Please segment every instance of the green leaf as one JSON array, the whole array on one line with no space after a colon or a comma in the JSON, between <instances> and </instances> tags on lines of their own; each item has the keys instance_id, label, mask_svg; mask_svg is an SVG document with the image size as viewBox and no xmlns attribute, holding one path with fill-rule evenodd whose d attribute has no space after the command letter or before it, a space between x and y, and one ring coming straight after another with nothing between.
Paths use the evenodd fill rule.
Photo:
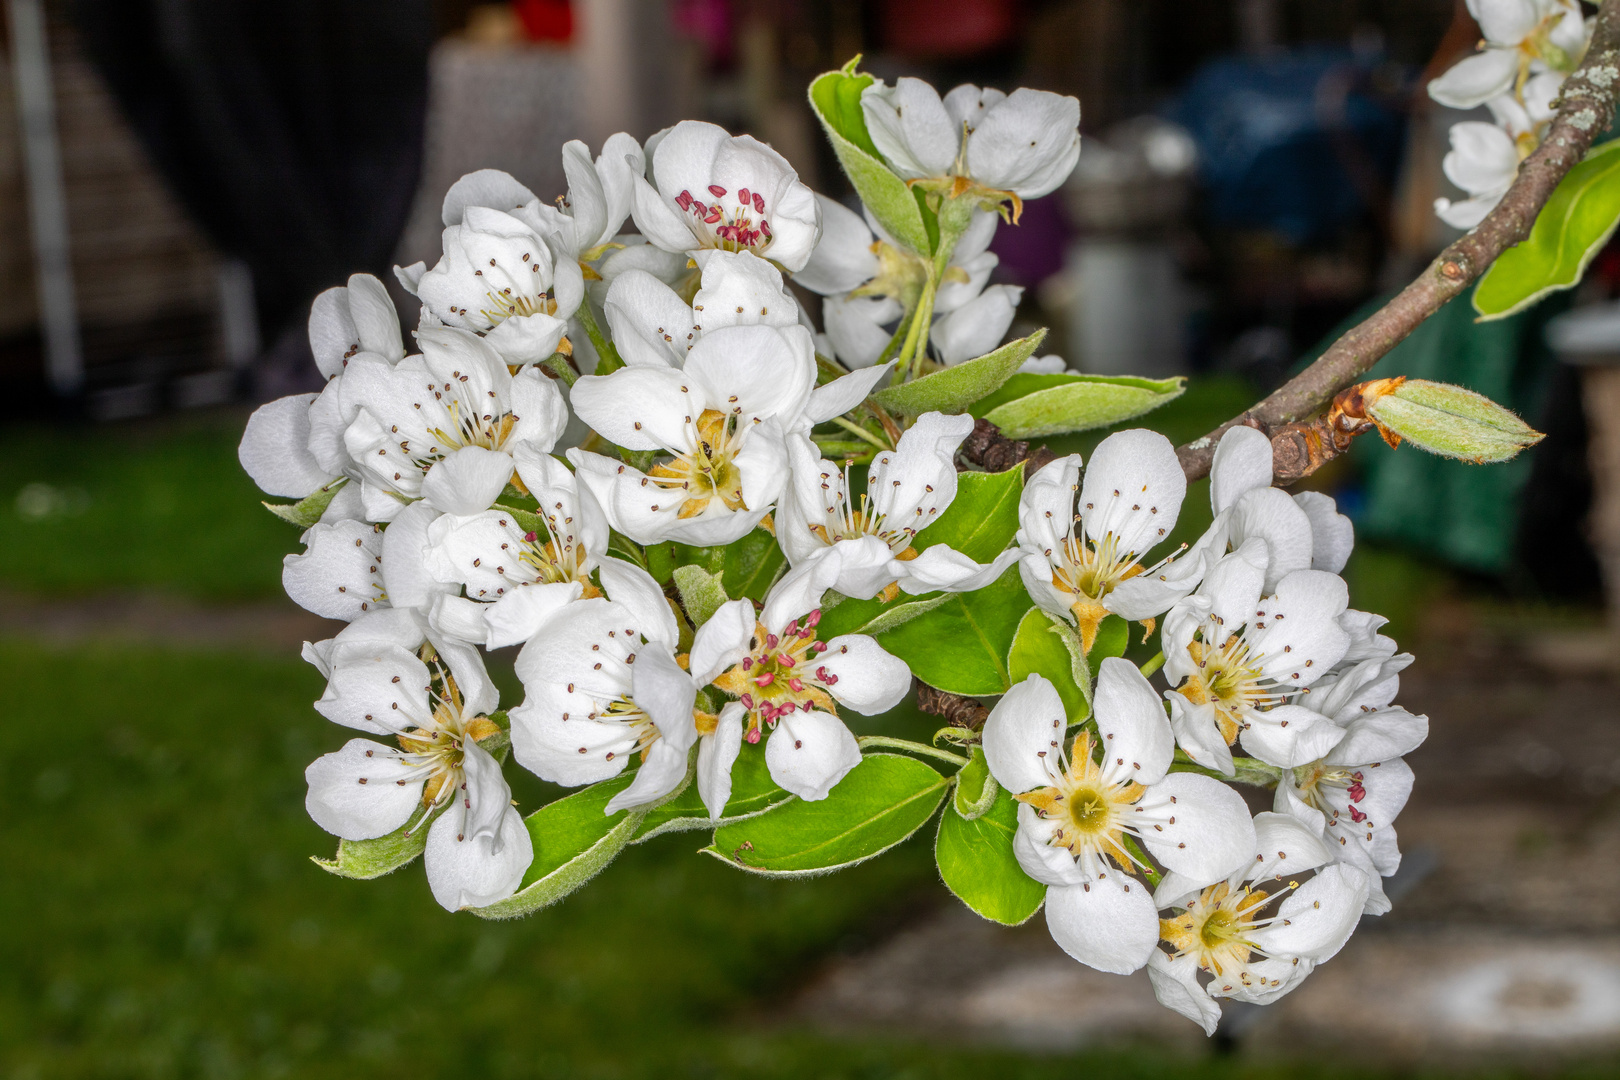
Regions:
<instances>
[{"instance_id":1,"label":"green leaf","mask_svg":"<svg viewBox=\"0 0 1620 1080\"><path fill-rule=\"evenodd\" d=\"M862 862L906 840L928 820L943 798L951 781L924 763L901 755L875 754L867 756L820 801L795 800L768 813L717 829L712 845L702 851L742 869L778 877L796 877L832 871Z\"/></svg>"},{"instance_id":2,"label":"green leaf","mask_svg":"<svg viewBox=\"0 0 1620 1080\"><path fill-rule=\"evenodd\" d=\"M1578 284L1591 260L1605 246L1620 222L1620 139L1593 148L1560 182L1537 217L1527 239L1504 252L1486 272L1473 294L1473 305L1484 320L1504 318L1532 306L1546 295Z\"/></svg>"},{"instance_id":3,"label":"green leaf","mask_svg":"<svg viewBox=\"0 0 1620 1080\"><path fill-rule=\"evenodd\" d=\"M701 799L697 785L693 783L675 798L649 811L631 842L637 844L663 833L707 829L757 816L793 800L794 796L777 786L769 775L762 747L745 746L732 768L732 792L724 810L724 816L717 822L710 819Z\"/></svg>"},{"instance_id":4,"label":"green leaf","mask_svg":"<svg viewBox=\"0 0 1620 1080\"><path fill-rule=\"evenodd\" d=\"M1033 607L1022 617L1007 657L1008 679L1014 686L1032 674L1039 674L1051 682L1062 700L1070 723L1078 723L1090 716L1089 695L1077 684L1072 657L1063 633L1068 624L1037 607Z\"/></svg>"},{"instance_id":5,"label":"green leaf","mask_svg":"<svg viewBox=\"0 0 1620 1080\"><path fill-rule=\"evenodd\" d=\"M969 908L988 920L1014 927L1026 921L1040 909L1045 897L1045 886L1026 876L1013 853L1013 839L1017 826L1017 803L1006 790L1000 791L987 811L969 821L958 808L962 801L974 802L989 775L981 751L975 749L972 761L959 775L957 796L941 816L936 842L936 859L943 882Z\"/></svg>"},{"instance_id":6,"label":"green leaf","mask_svg":"<svg viewBox=\"0 0 1620 1080\"><path fill-rule=\"evenodd\" d=\"M669 541L646 546L645 551L647 570L661 584L669 584L679 566L697 566L709 574L721 577L728 596L762 601L765 593L785 566L785 556L771 533L762 528L756 528L733 544L709 547L698 547Z\"/></svg>"},{"instance_id":7,"label":"green leaf","mask_svg":"<svg viewBox=\"0 0 1620 1080\"><path fill-rule=\"evenodd\" d=\"M694 630L700 627L712 617L716 610L729 599L720 576L712 575L698 566L682 566L673 570L673 577L681 598L681 602Z\"/></svg>"},{"instance_id":8,"label":"green leaf","mask_svg":"<svg viewBox=\"0 0 1620 1080\"><path fill-rule=\"evenodd\" d=\"M967 696L1002 695L1010 686L1005 658L1030 603L1016 567L1010 567L996 582L976 592L950 595L934 609L878 636L877 640L888 652L907 663L914 675L940 690Z\"/></svg>"},{"instance_id":9,"label":"green leaf","mask_svg":"<svg viewBox=\"0 0 1620 1080\"><path fill-rule=\"evenodd\" d=\"M1130 624L1120 616L1111 614L1106 616L1100 625L1091 650L1086 656L1091 669L1095 670L1105 658L1123 656L1130 643Z\"/></svg>"},{"instance_id":10,"label":"green leaf","mask_svg":"<svg viewBox=\"0 0 1620 1080\"><path fill-rule=\"evenodd\" d=\"M409 835L405 830L413 824L409 821L394 832L379 838L361 841L340 840L335 858L330 860L312 857L312 861L334 875L359 880L369 880L391 873L415 860L425 848L429 822L425 820L416 823Z\"/></svg>"},{"instance_id":11,"label":"green leaf","mask_svg":"<svg viewBox=\"0 0 1620 1080\"><path fill-rule=\"evenodd\" d=\"M1048 332L1043 328L1026 337L1007 344L989 354L938 370L915 380L891 386L871 396L870 400L891 411L913 416L932 411L954 414L966 411L969 406L997 390L1016 373L1020 365L1034 353Z\"/></svg>"},{"instance_id":12,"label":"green leaf","mask_svg":"<svg viewBox=\"0 0 1620 1080\"><path fill-rule=\"evenodd\" d=\"M1391 389L1375 396L1366 394L1366 413L1384 429L1430 453L1477 463L1493 463L1507 460L1546 437L1526 424L1518 416L1484 396L1457 386L1408 378Z\"/></svg>"},{"instance_id":13,"label":"green leaf","mask_svg":"<svg viewBox=\"0 0 1620 1080\"><path fill-rule=\"evenodd\" d=\"M278 517L292 524L307 528L317 523L332 501L336 494L348 481L348 477L339 477L296 503L288 504L261 503Z\"/></svg>"},{"instance_id":14,"label":"green leaf","mask_svg":"<svg viewBox=\"0 0 1620 1080\"><path fill-rule=\"evenodd\" d=\"M933 246L917 194L885 164L870 137L860 103L861 92L875 81L871 75L854 71L858 57L840 71L823 73L809 85L809 100L841 164L866 207L892 236L919 254L930 255Z\"/></svg>"},{"instance_id":15,"label":"green leaf","mask_svg":"<svg viewBox=\"0 0 1620 1080\"><path fill-rule=\"evenodd\" d=\"M818 627L818 634L823 641L845 634L859 633L875 636L896 628L937 608L952 599L950 594L927 594L920 598L886 603L876 598L868 600L844 600L831 609L823 608L823 617Z\"/></svg>"},{"instance_id":16,"label":"green leaf","mask_svg":"<svg viewBox=\"0 0 1620 1080\"><path fill-rule=\"evenodd\" d=\"M1023 465L1019 464L1001 473L966 472L959 474L957 495L943 515L917 535L914 546L920 551L939 544L946 544L976 562L989 564L1013 542L1019 526L1019 500L1024 486Z\"/></svg>"},{"instance_id":17,"label":"green leaf","mask_svg":"<svg viewBox=\"0 0 1620 1080\"><path fill-rule=\"evenodd\" d=\"M627 787L635 774L628 772L552 802L529 815L525 820L536 854L515 895L487 906L470 910L488 919L514 918L548 906L574 892L607 866L626 846L646 815L644 808L620 812L610 817L603 812L609 800Z\"/></svg>"},{"instance_id":18,"label":"green leaf","mask_svg":"<svg viewBox=\"0 0 1620 1080\"><path fill-rule=\"evenodd\" d=\"M1071 374L1026 374L1014 374L1002 387L973 406L971 413L995 423L1007 438L1024 439L1108 427L1142 415L1180 396L1184 392L1186 379L1180 376L1159 380L1132 377Z\"/></svg>"}]
</instances>

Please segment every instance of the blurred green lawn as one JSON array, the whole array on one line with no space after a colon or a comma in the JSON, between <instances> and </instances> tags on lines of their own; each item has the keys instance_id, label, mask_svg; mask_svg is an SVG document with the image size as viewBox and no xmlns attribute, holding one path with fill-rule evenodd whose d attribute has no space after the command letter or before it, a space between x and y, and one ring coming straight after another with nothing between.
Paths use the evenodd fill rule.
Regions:
<instances>
[{"instance_id":1,"label":"blurred green lawn","mask_svg":"<svg viewBox=\"0 0 1620 1080\"><path fill-rule=\"evenodd\" d=\"M321 679L295 658L110 647L52 648L13 638L0 642L0 673L13 701L10 803L1 820L0 1077L469 1076L1030 1077L1059 1076L1263 1078L1295 1070L1218 1057L1182 1062L1154 1051L1047 1056L902 1042L837 1040L793 1031L779 1020L781 1002L828 956L920 906L944 901L925 834L882 859L831 877L782 884L746 876L694 854L699 834L667 836L630 851L587 888L556 907L512 924L446 914L431 901L418 866L371 884L333 879L306 860L334 846L303 812L303 766L347 737L311 710ZM220 414L132 426L60 429L11 427L0 438L10 469L0 484L0 588L53 593L143 588L215 602L277 595L280 556L296 547L296 530L265 513L233 455L242 415ZM1176 440L1194 436L1248 403L1241 385L1212 382L1152 418ZM1357 599L1373 606L1430 579L1396 555L1363 574L1391 595ZM1206 488L1194 488L1180 533L1194 536L1208 521ZM516 798L529 809L554 794L512 770ZM1364 1066L1310 1066L1314 1076L1368 1076Z\"/></svg>"}]
</instances>

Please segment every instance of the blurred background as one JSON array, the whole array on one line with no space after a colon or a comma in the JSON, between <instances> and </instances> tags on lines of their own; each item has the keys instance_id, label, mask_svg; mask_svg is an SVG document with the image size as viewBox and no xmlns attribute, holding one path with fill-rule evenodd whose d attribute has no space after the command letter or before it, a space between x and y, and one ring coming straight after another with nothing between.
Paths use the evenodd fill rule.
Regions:
<instances>
[{"instance_id":1,"label":"blurred background","mask_svg":"<svg viewBox=\"0 0 1620 1080\"><path fill-rule=\"evenodd\" d=\"M1468 116L1430 104L1422 86L1480 40L1462 0L281 0L5 0L0 111L0 667L11 704L0 860L0 1076L760 1076L1153 1076L1614 1075L1620 1052L1620 398L1615 378L1620 245L1602 254L1584 285L1504 322L1476 324L1465 297L1443 310L1374 370L1458 382L1515 408L1549 438L1508 465L1468 467L1369 440L1310 480L1357 521L1350 590L1417 659L1400 700L1434 722L1400 828L1406 862L1389 889L1397 907L1275 1008L1232 1008L1214 1040L1153 1003L1146 979L1099 976L1061 956L1040 924L999 930L955 905L933 873L929 837L832 879L769 883L695 857L696 833L642 844L558 908L506 925L443 914L414 868L368 885L330 877L306 861L334 845L303 813L302 768L343 738L309 708L322 683L296 650L333 630L280 596L279 563L298 533L263 510L233 451L254 403L321 385L304 336L310 299L353 273L437 257L441 193L466 170L501 167L544 197L563 193L560 144L702 117L771 142L817 191L853 197L803 98L809 79L859 53L874 74L1048 89L1081 97L1084 150L1073 178L997 235L998 280L1025 287L1020 323L1050 326L1071 368L1109 374L1190 375L1188 394L1147 421L1178 442L1201 435L1282 381L1454 238L1432 215L1449 125ZM1207 484L1193 485L1180 530L1190 538L1208 524ZM511 772L526 810L556 794ZM935 724L903 712L882 723L922 738ZM521 691L497 658L506 704ZM1089 450L1099 432L1054 447Z\"/></svg>"}]
</instances>

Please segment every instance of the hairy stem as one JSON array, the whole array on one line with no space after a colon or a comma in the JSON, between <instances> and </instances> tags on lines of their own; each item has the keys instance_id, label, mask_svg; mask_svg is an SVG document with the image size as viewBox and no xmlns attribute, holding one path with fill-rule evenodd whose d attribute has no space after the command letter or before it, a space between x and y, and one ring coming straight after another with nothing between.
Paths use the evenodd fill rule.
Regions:
<instances>
[{"instance_id":1,"label":"hairy stem","mask_svg":"<svg viewBox=\"0 0 1620 1080\"><path fill-rule=\"evenodd\" d=\"M1445 304L1465 291L1506 249L1525 239L1543 206L1564 176L1582 160L1595 138L1609 128L1620 89L1620 0L1605 0L1596 16L1592 40L1584 60L1562 87L1560 109L1537 150L1524 161L1512 186L1478 227L1446 248L1418 277L1386 305L1333 343L1316 362L1256 405L1205 436L1179 447L1176 453L1189 480L1207 475L1219 438L1233 426L1253 426L1269 436L1280 427L1311 417L1341 390L1350 385Z\"/></svg>"},{"instance_id":2,"label":"hairy stem","mask_svg":"<svg viewBox=\"0 0 1620 1080\"><path fill-rule=\"evenodd\" d=\"M902 750L920 755L931 756L954 764L960 767L968 765L970 759L926 744L885 736L869 735L857 738L858 746L863 750L869 747L882 747Z\"/></svg>"}]
</instances>

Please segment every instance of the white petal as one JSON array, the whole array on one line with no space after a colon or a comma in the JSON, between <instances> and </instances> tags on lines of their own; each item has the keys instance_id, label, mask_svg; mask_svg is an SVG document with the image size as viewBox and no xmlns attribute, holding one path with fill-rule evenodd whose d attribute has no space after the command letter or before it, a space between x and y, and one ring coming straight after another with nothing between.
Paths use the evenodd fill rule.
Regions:
<instances>
[{"instance_id":1,"label":"white petal","mask_svg":"<svg viewBox=\"0 0 1620 1080\"><path fill-rule=\"evenodd\" d=\"M786 427L803 411L815 382L814 346L808 334L799 326L781 328L757 325L723 327L704 334L688 354L685 370L711 388L721 399L714 405L732 411L740 410L740 418L780 417Z\"/></svg>"},{"instance_id":2,"label":"white petal","mask_svg":"<svg viewBox=\"0 0 1620 1080\"><path fill-rule=\"evenodd\" d=\"M1013 846L1015 857L1024 873L1032 879L1048 886L1078 885L1092 878L1082 869L1067 848L1052 843L1059 821L1054 818L1042 818L1028 803L1019 803L1017 809L1018 826L1015 832Z\"/></svg>"},{"instance_id":3,"label":"white petal","mask_svg":"<svg viewBox=\"0 0 1620 1080\"><path fill-rule=\"evenodd\" d=\"M820 607L822 596L837 578L839 558L836 546L822 556L789 570L771 589L767 595L759 619L769 632L778 633L791 622L798 620Z\"/></svg>"},{"instance_id":4,"label":"white petal","mask_svg":"<svg viewBox=\"0 0 1620 1080\"><path fill-rule=\"evenodd\" d=\"M430 573L426 560L430 527L440 515L424 501L412 504L401 511L381 536L381 559L383 583L391 606L398 608L428 608L437 595L459 592L456 586L439 581Z\"/></svg>"},{"instance_id":5,"label":"white petal","mask_svg":"<svg viewBox=\"0 0 1620 1080\"><path fill-rule=\"evenodd\" d=\"M910 689L911 675L907 664L887 652L869 636L854 634L836 637L827 642L828 650L811 662L835 677L837 682L829 691L838 703L863 715L875 715L897 706Z\"/></svg>"},{"instance_id":6,"label":"white petal","mask_svg":"<svg viewBox=\"0 0 1620 1080\"><path fill-rule=\"evenodd\" d=\"M1243 493L1254 488L1270 486L1273 474L1271 442L1265 435L1253 428L1239 426L1228 430L1218 444L1211 465L1211 503L1213 512L1217 514L1233 505Z\"/></svg>"},{"instance_id":7,"label":"white petal","mask_svg":"<svg viewBox=\"0 0 1620 1080\"><path fill-rule=\"evenodd\" d=\"M420 803L423 785L428 773L403 761L400 750L367 740L353 739L338 751L320 757L305 770L307 788L306 809L317 825L342 839L356 841L381 837L403 826Z\"/></svg>"},{"instance_id":8,"label":"white petal","mask_svg":"<svg viewBox=\"0 0 1620 1080\"><path fill-rule=\"evenodd\" d=\"M1236 551L1218 560L1207 574L1197 593L1210 601L1210 613L1218 626L1231 633L1255 619L1263 589L1267 548L1263 540L1250 539ZM1251 653L1259 651L1251 639Z\"/></svg>"},{"instance_id":9,"label":"white petal","mask_svg":"<svg viewBox=\"0 0 1620 1080\"><path fill-rule=\"evenodd\" d=\"M1301 570L1290 574L1278 584L1275 594L1260 601L1245 635L1253 655L1263 657L1262 671L1290 688L1308 687L1342 659L1349 648L1349 635L1339 626L1338 617L1345 612L1348 596L1346 584L1338 576L1317 570Z\"/></svg>"},{"instance_id":10,"label":"white petal","mask_svg":"<svg viewBox=\"0 0 1620 1080\"><path fill-rule=\"evenodd\" d=\"M1144 819L1155 819L1155 826L1140 826L1142 839L1151 854L1166 867L1204 886L1226 877L1253 860L1257 836L1247 806L1236 790L1212 778L1190 773L1173 773L1154 785L1139 802Z\"/></svg>"},{"instance_id":11,"label":"white petal","mask_svg":"<svg viewBox=\"0 0 1620 1080\"><path fill-rule=\"evenodd\" d=\"M1514 50L1488 49L1463 59L1428 84L1428 95L1440 104L1459 109L1475 108L1494 96L1511 89L1518 66L1518 56Z\"/></svg>"},{"instance_id":12,"label":"white petal","mask_svg":"<svg viewBox=\"0 0 1620 1080\"><path fill-rule=\"evenodd\" d=\"M826 798L831 789L851 770L860 763L861 755L854 736L837 716L817 710L796 712L781 718L767 742L766 763L773 781L781 787L807 801L816 801Z\"/></svg>"},{"instance_id":13,"label":"white petal","mask_svg":"<svg viewBox=\"0 0 1620 1080\"><path fill-rule=\"evenodd\" d=\"M480 513L491 507L499 498L512 474L513 462L510 455L476 446L465 446L434 465L423 480L422 494L437 510L466 516Z\"/></svg>"},{"instance_id":14,"label":"white petal","mask_svg":"<svg viewBox=\"0 0 1620 1080\"><path fill-rule=\"evenodd\" d=\"M1428 733L1429 723L1427 716L1412 714L1400 707L1390 707L1362 715L1348 725L1344 738L1325 757L1326 764L1340 766L1356 766L1386 761L1408 754L1423 742Z\"/></svg>"},{"instance_id":15,"label":"white petal","mask_svg":"<svg viewBox=\"0 0 1620 1080\"><path fill-rule=\"evenodd\" d=\"M624 809L642 806L662 798L674 789L686 775L688 766L687 750L678 748L662 738L653 743L630 785L611 799L603 810L608 816Z\"/></svg>"},{"instance_id":16,"label":"white petal","mask_svg":"<svg viewBox=\"0 0 1620 1080\"><path fill-rule=\"evenodd\" d=\"M876 81L862 92L861 105L874 145L900 176L906 179L944 175L955 160L960 142L960 127L947 112L936 90L923 80L903 76L892 88Z\"/></svg>"},{"instance_id":17,"label":"white petal","mask_svg":"<svg viewBox=\"0 0 1620 1080\"><path fill-rule=\"evenodd\" d=\"M1342 570L1354 546L1354 531L1350 519L1337 511L1336 502L1330 497L1318 492L1303 492L1295 495L1294 500L1310 519L1312 540L1312 556L1310 568L1338 574Z\"/></svg>"},{"instance_id":18,"label":"white petal","mask_svg":"<svg viewBox=\"0 0 1620 1080\"><path fill-rule=\"evenodd\" d=\"M1332 854L1316 832L1293 816L1272 812L1262 812L1253 818L1257 844L1254 862L1245 875L1247 880L1260 881L1266 878L1281 880L1289 874L1301 873L1332 861Z\"/></svg>"},{"instance_id":19,"label":"white petal","mask_svg":"<svg viewBox=\"0 0 1620 1080\"><path fill-rule=\"evenodd\" d=\"M722 604L710 618L696 630L690 652L690 670L698 686L705 686L748 654L750 640L756 628L755 613L751 601L740 599Z\"/></svg>"},{"instance_id":20,"label":"white petal","mask_svg":"<svg viewBox=\"0 0 1620 1080\"><path fill-rule=\"evenodd\" d=\"M1175 526L1186 489L1186 478L1167 437L1145 429L1133 429L1110 435L1097 446L1088 465L1078 504L1087 534L1094 542L1101 542L1105 535L1113 534L1122 552L1144 553L1163 540Z\"/></svg>"},{"instance_id":21,"label":"white petal","mask_svg":"<svg viewBox=\"0 0 1620 1080\"><path fill-rule=\"evenodd\" d=\"M971 592L986 587L998 579L1021 556L1017 548L1004 551L990 564L979 564L944 544L928 547L916 559L893 562L892 568L902 591L912 595L936 591L955 592Z\"/></svg>"},{"instance_id":22,"label":"white petal","mask_svg":"<svg viewBox=\"0 0 1620 1080\"><path fill-rule=\"evenodd\" d=\"M732 789L731 770L742 745L743 725L746 709L738 702L728 702L721 711L715 732L701 739L697 764L697 779L700 795L711 819L717 820L722 817Z\"/></svg>"},{"instance_id":23,"label":"white petal","mask_svg":"<svg viewBox=\"0 0 1620 1080\"><path fill-rule=\"evenodd\" d=\"M681 756L683 774L686 752L698 738L694 723L694 701L697 687L689 674L677 665L672 655L666 650L649 647L638 653L632 668L632 698L660 730L659 744L666 744Z\"/></svg>"},{"instance_id":24,"label":"white petal","mask_svg":"<svg viewBox=\"0 0 1620 1080\"><path fill-rule=\"evenodd\" d=\"M846 413L858 406L870 394L877 383L892 371L894 365L892 361L882 365L865 367L814 389L804 410L806 419L813 424L821 423Z\"/></svg>"},{"instance_id":25,"label":"white petal","mask_svg":"<svg viewBox=\"0 0 1620 1080\"><path fill-rule=\"evenodd\" d=\"M464 175L447 190L442 206L442 219L445 226L461 225L467 208L473 206L509 211L522 207L537 198L529 189L515 180L510 174L494 169L482 169Z\"/></svg>"},{"instance_id":26,"label":"white petal","mask_svg":"<svg viewBox=\"0 0 1620 1080\"><path fill-rule=\"evenodd\" d=\"M334 723L380 734L409 730L429 723L431 712L428 699L429 674L424 664L412 653L396 645L379 647L371 656L361 656L345 650L339 658L335 652L334 669L322 697L315 704L316 710Z\"/></svg>"},{"instance_id":27,"label":"white petal","mask_svg":"<svg viewBox=\"0 0 1620 1080\"><path fill-rule=\"evenodd\" d=\"M1135 665L1120 657L1108 657L1101 662L1094 696L1094 715L1103 739L1105 771L1145 785L1154 785L1165 777L1174 756L1174 737L1159 695Z\"/></svg>"},{"instance_id":28,"label":"white petal","mask_svg":"<svg viewBox=\"0 0 1620 1080\"><path fill-rule=\"evenodd\" d=\"M1195 705L1188 702L1183 695L1174 691L1166 691L1165 696L1171 707L1170 721L1177 742L1195 762L1226 775L1234 774L1233 758L1229 747L1225 742L1216 723L1214 705L1208 702Z\"/></svg>"},{"instance_id":29,"label":"white petal","mask_svg":"<svg viewBox=\"0 0 1620 1080\"><path fill-rule=\"evenodd\" d=\"M794 275L795 282L812 291L825 296L848 292L875 276L879 268L877 258L871 249L873 242L872 234L859 214L818 193L823 232L807 264Z\"/></svg>"},{"instance_id":30,"label":"white petal","mask_svg":"<svg viewBox=\"0 0 1620 1080\"><path fill-rule=\"evenodd\" d=\"M1013 794L1020 794L1048 786L1052 783L1066 730L1067 718L1063 703L1052 684L1042 676L1033 673L1008 691L990 712L983 729L983 748L989 770L999 784Z\"/></svg>"},{"instance_id":31,"label":"white petal","mask_svg":"<svg viewBox=\"0 0 1620 1080\"><path fill-rule=\"evenodd\" d=\"M1196 978L1198 969L1196 960L1190 956L1174 960L1156 948L1150 956L1147 968L1149 978L1159 1003L1196 1023L1210 1036L1214 1035L1221 1016L1221 1008L1204 990Z\"/></svg>"},{"instance_id":32,"label":"white petal","mask_svg":"<svg viewBox=\"0 0 1620 1080\"><path fill-rule=\"evenodd\" d=\"M1076 98L1022 87L987 110L967 141L967 170L974 179L991 188L1012 190L1024 199L1035 199L1056 189L1070 174L1080 154L1080 102Z\"/></svg>"},{"instance_id":33,"label":"white petal","mask_svg":"<svg viewBox=\"0 0 1620 1080\"><path fill-rule=\"evenodd\" d=\"M627 624L648 639L673 647L678 638L678 630L673 611L662 591L648 573L635 565L615 558L604 558L600 564L599 575L604 591L616 607L623 610L631 621Z\"/></svg>"},{"instance_id":34,"label":"white petal","mask_svg":"<svg viewBox=\"0 0 1620 1080\"><path fill-rule=\"evenodd\" d=\"M1249 713L1240 737L1244 749L1251 755L1268 764L1288 768L1305 765L1326 755L1344 736L1344 730L1331 720L1309 709L1295 705L1282 705L1267 711Z\"/></svg>"},{"instance_id":35,"label":"white petal","mask_svg":"<svg viewBox=\"0 0 1620 1080\"><path fill-rule=\"evenodd\" d=\"M1550 5L1544 0L1468 0L1468 9L1474 16L1487 40L1498 45L1517 45L1535 30Z\"/></svg>"},{"instance_id":36,"label":"white petal","mask_svg":"<svg viewBox=\"0 0 1620 1080\"><path fill-rule=\"evenodd\" d=\"M494 603L486 607L484 617L489 630L483 644L492 649L525 643L541 630L555 616L582 595L583 583L576 582L533 584L511 590Z\"/></svg>"},{"instance_id":37,"label":"white petal","mask_svg":"<svg viewBox=\"0 0 1620 1080\"><path fill-rule=\"evenodd\" d=\"M660 367L679 366L695 336L694 312L669 286L643 270L631 270L617 276L608 289L604 310L615 346L627 365Z\"/></svg>"},{"instance_id":38,"label":"white petal","mask_svg":"<svg viewBox=\"0 0 1620 1080\"><path fill-rule=\"evenodd\" d=\"M900 304L887 297L828 297L823 304L823 322L837 358L849 368L864 368L873 365L889 343L892 334L884 325L897 319L901 313Z\"/></svg>"},{"instance_id":39,"label":"white petal","mask_svg":"<svg viewBox=\"0 0 1620 1080\"><path fill-rule=\"evenodd\" d=\"M1443 161L1443 169L1448 179L1471 195L1479 195L1494 191L1509 183L1517 170L1519 162L1517 148L1511 136L1493 124L1476 121L1464 121L1452 126L1449 133L1452 148Z\"/></svg>"},{"instance_id":40,"label":"white petal","mask_svg":"<svg viewBox=\"0 0 1620 1080\"><path fill-rule=\"evenodd\" d=\"M683 452L690 448L688 431L707 405L703 388L676 370L660 367L641 366L621 369L606 376L581 376L570 392L571 405L582 420L607 439L630 450L651 451L670 449Z\"/></svg>"},{"instance_id":41,"label":"white petal","mask_svg":"<svg viewBox=\"0 0 1620 1080\"><path fill-rule=\"evenodd\" d=\"M930 331L930 341L945 365L954 365L990 353L1000 344L1012 323L1023 292L1023 287L1008 285L993 285L985 289L977 298L964 304L936 321Z\"/></svg>"},{"instance_id":42,"label":"white petal","mask_svg":"<svg viewBox=\"0 0 1620 1080\"><path fill-rule=\"evenodd\" d=\"M798 322L799 306L787 291L780 271L768 261L751 253L708 250L694 256L702 271L701 286L693 298L691 321L706 333L724 326L743 325L791 326Z\"/></svg>"},{"instance_id":43,"label":"white petal","mask_svg":"<svg viewBox=\"0 0 1620 1080\"><path fill-rule=\"evenodd\" d=\"M310 407L317 394L303 394L280 398L258 408L248 420L238 451L239 461L261 490L270 495L301 499L332 481L334 474L322 468L310 451Z\"/></svg>"},{"instance_id":44,"label":"white petal","mask_svg":"<svg viewBox=\"0 0 1620 1080\"><path fill-rule=\"evenodd\" d=\"M484 645L491 648L497 647L488 643L490 636L487 614L495 609L493 605L449 594L438 594L426 608L429 626L437 637L458 641Z\"/></svg>"},{"instance_id":45,"label":"white petal","mask_svg":"<svg viewBox=\"0 0 1620 1080\"><path fill-rule=\"evenodd\" d=\"M1231 509L1228 534L1230 544L1239 545L1255 536L1266 542L1268 556L1263 588L1269 594L1285 576L1295 571L1310 568L1313 556L1313 532L1309 517L1297 503L1280 489L1269 487L1246 491Z\"/></svg>"},{"instance_id":46,"label":"white petal","mask_svg":"<svg viewBox=\"0 0 1620 1080\"><path fill-rule=\"evenodd\" d=\"M381 537L372 525L357 521L345 521L332 524L316 524L304 534L305 553L285 556L282 580L288 596L305 609L325 618L352 620L377 605L381 582L379 553Z\"/></svg>"},{"instance_id":47,"label":"white petal","mask_svg":"<svg viewBox=\"0 0 1620 1080\"><path fill-rule=\"evenodd\" d=\"M434 899L449 911L488 905L514 894L533 859L533 843L525 823L514 807L505 807L496 836L472 837L461 830L454 804L430 826L424 858L427 877Z\"/></svg>"},{"instance_id":48,"label":"white petal","mask_svg":"<svg viewBox=\"0 0 1620 1080\"><path fill-rule=\"evenodd\" d=\"M638 229L650 244L669 252L685 252L698 246L698 241L676 208L664 199L643 177L633 177L632 215Z\"/></svg>"},{"instance_id":49,"label":"white petal","mask_svg":"<svg viewBox=\"0 0 1620 1080\"><path fill-rule=\"evenodd\" d=\"M1046 899L1046 919L1053 939L1073 958L1097 970L1126 975L1143 967L1154 953L1159 937L1159 916L1146 885L1116 870L1096 880L1078 885L1048 887Z\"/></svg>"},{"instance_id":50,"label":"white petal","mask_svg":"<svg viewBox=\"0 0 1620 1080\"><path fill-rule=\"evenodd\" d=\"M1273 924L1254 933L1256 944L1274 957L1302 956L1320 962L1333 956L1353 932L1360 918L1367 893L1366 874L1355 868L1339 863L1323 868L1311 879L1284 900Z\"/></svg>"}]
</instances>

